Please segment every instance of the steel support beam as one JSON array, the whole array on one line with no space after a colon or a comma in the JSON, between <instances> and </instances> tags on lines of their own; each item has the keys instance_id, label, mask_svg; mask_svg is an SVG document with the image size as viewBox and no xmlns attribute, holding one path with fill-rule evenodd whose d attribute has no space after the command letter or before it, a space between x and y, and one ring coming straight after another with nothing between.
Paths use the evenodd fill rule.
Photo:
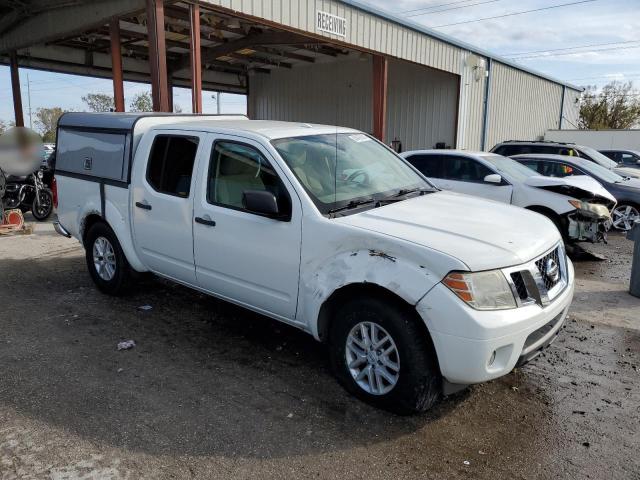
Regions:
<instances>
[{"instance_id":1,"label":"steel support beam","mask_svg":"<svg viewBox=\"0 0 640 480\"><path fill-rule=\"evenodd\" d=\"M15 125L18 127L24 127L24 122L19 75L19 71L17 54L14 50L10 54L10 73L13 98L14 111Z\"/></svg>"},{"instance_id":2,"label":"steel support beam","mask_svg":"<svg viewBox=\"0 0 640 480\"><path fill-rule=\"evenodd\" d=\"M192 104L192 109L193 113L202 113L202 72L200 30L200 8L198 4L189 4L190 31L190 44L191 78Z\"/></svg>"},{"instance_id":3,"label":"steel support beam","mask_svg":"<svg viewBox=\"0 0 640 480\"><path fill-rule=\"evenodd\" d=\"M388 61L386 57L375 55L373 57L373 135L381 141L385 141L387 101Z\"/></svg>"},{"instance_id":4,"label":"steel support beam","mask_svg":"<svg viewBox=\"0 0 640 480\"><path fill-rule=\"evenodd\" d=\"M119 23L119 19L115 16L111 21L109 26L110 32L110 46L112 65L113 88L114 96L114 104L116 112L125 112L124 93L123 74L121 48L121 44Z\"/></svg>"},{"instance_id":5,"label":"steel support beam","mask_svg":"<svg viewBox=\"0 0 640 480\"><path fill-rule=\"evenodd\" d=\"M163 0L146 0L146 6L149 52L149 61L151 77L152 89L153 110L157 112L170 112L166 55L164 15L164 9Z\"/></svg>"}]
</instances>

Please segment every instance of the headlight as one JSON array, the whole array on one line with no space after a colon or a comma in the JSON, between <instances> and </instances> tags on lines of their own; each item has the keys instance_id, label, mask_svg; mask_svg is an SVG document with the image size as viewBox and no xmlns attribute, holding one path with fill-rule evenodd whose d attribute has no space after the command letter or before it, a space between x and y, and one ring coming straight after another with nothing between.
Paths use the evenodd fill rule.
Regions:
<instances>
[{"instance_id":1,"label":"headlight","mask_svg":"<svg viewBox=\"0 0 640 480\"><path fill-rule=\"evenodd\" d=\"M593 204L588 202L577 200L569 200L568 202L576 209L581 211L586 216L606 219L610 217L610 213L606 206L598 204Z\"/></svg>"},{"instance_id":2,"label":"headlight","mask_svg":"<svg viewBox=\"0 0 640 480\"><path fill-rule=\"evenodd\" d=\"M483 272L471 273L453 272L448 274L442 282L445 285L462 300L472 307L479 310L499 310L516 308L517 306L513 293L503 273L499 270L492 270Z\"/></svg>"}]
</instances>

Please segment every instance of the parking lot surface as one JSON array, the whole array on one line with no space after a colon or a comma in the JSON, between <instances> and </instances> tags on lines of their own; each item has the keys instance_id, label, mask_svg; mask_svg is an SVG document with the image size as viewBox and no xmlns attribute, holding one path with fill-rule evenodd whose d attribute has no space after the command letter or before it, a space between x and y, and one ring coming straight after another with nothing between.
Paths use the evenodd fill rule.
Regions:
<instances>
[{"instance_id":1,"label":"parking lot surface","mask_svg":"<svg viewBox=\"0 0 640 480\"><path fill-rule=\"evenodd\" d=\"M85 267L83 251L76 241L57 236L49 224L39 224L33 235L0 238L0 479L262 478L487 478L640 478L640 300L627 294L632 244L620 235L611 235L610 244L589 247L607 256L607 262L577 262L577 289L569 320L558 340L533 362L496 381L474 387L449 398L425 416L399 417L372 408L347 395L330 375L325 348L303 332L159 279L145 279L127 296L115 299L102 295L92 285ZM118 342L134 339L134 349L117 351Z\"/></svg>"}]
</instances>

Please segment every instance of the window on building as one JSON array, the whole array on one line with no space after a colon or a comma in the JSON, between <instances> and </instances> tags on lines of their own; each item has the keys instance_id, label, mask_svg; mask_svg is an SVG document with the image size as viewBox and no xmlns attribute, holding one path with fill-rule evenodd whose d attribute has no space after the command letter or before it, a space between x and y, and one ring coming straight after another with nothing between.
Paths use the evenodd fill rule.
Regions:
<instances>
[{"instance_id":1,"label":"window on building","mask_svg":"<svg viewBox=\"0 0 640 480\"><path fill-rule=\"evenodd\" d=\"M158 192L185 198L189 197L192 176L198 144L198 138L194 137L167 135L158 135L154 140L148 164L147 175L147 181Z\"/></svg>"}]
</instances>

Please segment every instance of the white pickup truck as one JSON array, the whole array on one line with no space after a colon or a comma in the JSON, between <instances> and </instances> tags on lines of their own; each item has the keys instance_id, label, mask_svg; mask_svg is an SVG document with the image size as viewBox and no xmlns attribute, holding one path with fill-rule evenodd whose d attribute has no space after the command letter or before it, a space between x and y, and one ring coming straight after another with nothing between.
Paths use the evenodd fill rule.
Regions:
<instances>
[{"instance_id":1,"label":"white pickup truck","mask_svg":"<svg viewBox=\"0 0 640 480\"><path fill-rule=\"evenodd\" d=\"M341 384L351 393L379 407L403 414L426 410L446 392L501 376L534 357L557 336L573 297L574 273L555 224L538 214L507 205L439 190L414 168L388 148L363 132L341 127L249 120L243 117L183 116L67 113L60 119L57 145L58 233L76 238L84 245L90 276L101 291L111 294L125 293L132 271L153 273L300 328L329 345L332 367Z\"/></svg>"}]
</instances>

